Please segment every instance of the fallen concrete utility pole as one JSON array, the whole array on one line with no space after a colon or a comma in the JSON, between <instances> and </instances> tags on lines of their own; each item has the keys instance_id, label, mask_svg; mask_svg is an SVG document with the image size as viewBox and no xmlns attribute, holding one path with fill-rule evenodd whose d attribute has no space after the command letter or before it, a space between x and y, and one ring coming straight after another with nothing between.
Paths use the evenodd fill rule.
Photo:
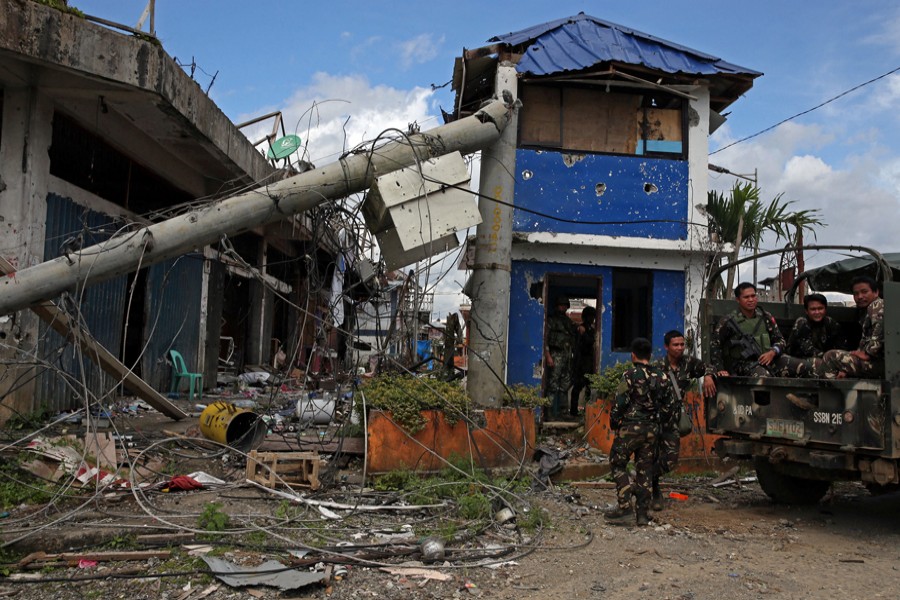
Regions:
<instances>
[{"instance_id":1,"label":"fallen concrete utility pole","mask_svg":"<svg viewBox=\"0 0 900 600\"><path fill-rule=\"evenodd\" d=\"M88 333L71 321L66 313L62 311L51 301L46 301L29 308L58 333L79 346L87 357L100 366L103 370L128 384L134 393L153 407L174 420L180 420L189 416L179 408L170 402L151 386L120 361ZM5 259L0 256L0 273L9 274L15 271L12 265Z\"/></svg>"},{"instance_id":2,"label":"fallen concrete utility pole","mask_svg":"<svg viewBox=\"0 0 900 600\"><path fill-rule=\"evenodd\" d=\"M65 290L107 280L217 242L222 235L233 235L310 209L324 202L342 198L369 188L375 177L432 158L452 152L471 153L482 149L496 141L510 120L513 108L497 99L469 117L419 134L411 134L401 142L395 141L342 158L334 163L255 190L219 201L163 222L141 228L71 254L21 270L3 279L0 288L0 316L55 297Z\"/></svg>"}]
</instances>

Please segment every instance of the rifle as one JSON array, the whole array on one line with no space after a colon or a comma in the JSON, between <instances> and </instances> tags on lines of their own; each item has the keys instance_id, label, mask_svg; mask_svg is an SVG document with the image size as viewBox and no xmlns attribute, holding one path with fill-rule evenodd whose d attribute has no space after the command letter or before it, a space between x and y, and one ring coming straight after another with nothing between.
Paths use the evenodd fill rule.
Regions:
<instances>
[{"instance_id":1,"label":"rifle","mask_svg":"<svg viewBox=\"0 0 900 600\"><path fill-rule=\"evenodd\" d=\"M762 351L755 337L755 335L763 321L762 315L752 334L748 334L742 331L730 314L727 318L726 323L737 335L729 340L730 346L739 348L741 360L757 360L762 353Z\"/></svg>"}]
</instances>

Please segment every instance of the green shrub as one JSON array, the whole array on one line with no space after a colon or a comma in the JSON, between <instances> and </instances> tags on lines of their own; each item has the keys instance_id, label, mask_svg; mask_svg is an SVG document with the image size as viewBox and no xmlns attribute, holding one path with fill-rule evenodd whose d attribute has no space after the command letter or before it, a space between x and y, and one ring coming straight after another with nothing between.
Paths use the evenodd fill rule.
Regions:
<instances>
[{"instance_id":1,"label":"green shrub","mask_svg":"<svg viewBox=\"0 0 900 600\"><path fill-rule=\"evenodd\" d=\"M227 530L230 520L229 515L221 511L223 504L216 502L210 502L205 507L198 520L198 526L206 531L213 532L219 532Z\"/></svg>"},{"instance_id":2,"label":"green shrub","mask_svg":"<svg viewBox=\"0 0 900 600\"><path fill-rule=\"evenodd\" d=\"M514 384L508 388L514 398L510 398L509 394L503 395L503 406L515 406L523 408L532 408L549 405L550 398L541 397L540 386L529 386L522 384Z\"/></svg>"},{"instance_id":3,"label":"green shrub","mask_svg":"<svg viewBox=\"0 0 900 600\"><path fill-rule=\"evenodd\" d=\"M618 363L605 369L602 373L596 374L588 374L587 376L590 382L590 387L596 394L599 399L610 401L614 399L623 375L625 371L632 367L632 363Z\"/></svg>"},{"instance_id":4,"label":"green shrub","mask_svg":"<svg viewBox=\"0 0 900 600\"><path fill-rule=\"evenodd\" d=\"M362 387L368 407L391 412L394 421L411 433L415 434L425 428L426 420L421 414L422 410L438 409L443 410L445 418L451 425L456 422L460 413L467 413L471 405L471 400L458 382L446 382L429 378L422 378L406 375L383 375L365 382ZM356 396L357 409L361 410L362 397Z\"/></svg>"}]
</instances>

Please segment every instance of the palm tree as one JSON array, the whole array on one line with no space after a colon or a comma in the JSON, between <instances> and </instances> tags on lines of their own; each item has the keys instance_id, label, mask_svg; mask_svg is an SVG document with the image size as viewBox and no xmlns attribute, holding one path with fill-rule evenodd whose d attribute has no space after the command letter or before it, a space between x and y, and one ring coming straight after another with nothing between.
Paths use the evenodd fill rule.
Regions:
<instances>
[{"instance_id":1,"label":"palm tree","mask_svg":"<svg viewBox=\"0 0 900 600\"><path fill-rule=\"evenodd\" d=\"M778 194L767 205L761 201L759 188L750 183L736 183L728 194L711 190L708 194L707 212L710 222L710 227L718 233L721 242L734 244L735 248L735 260L741 248L757 252L766 233L770 232L775 234L777 240L786 239L790 245L802 247L803 231L810 231L815 235L814 227L826 225L819 219L819 209L810 209L790 212L789 208L793 201L783 201L783 194ZM735 267L729 268L727 289L731 289L734 281ZM802 268L802 250L798 255L798 267Z\"/></svg>"},{"instance_id":2,"label":"palm tree","mask_svg":"<svg viewBox=\"0 0 900 600\"><path fill-rule=\"evenodd\" d=\"M819 209L806 209L787 213L776 224L775 232L778 238L787 240L787 245L795 248L798 275L805 270L805 264L803 250L803 231L809 231L816 238L815 227L823 227L828 225L821 220ZM801 302L805 291L805 281L802 281L799 287L797 297ZM786 207L793 202L786 202ZM792 234L791 230L792 226L794 230ZM781 195L775 198L780 199Z\"/></svg>"}]
</instances>

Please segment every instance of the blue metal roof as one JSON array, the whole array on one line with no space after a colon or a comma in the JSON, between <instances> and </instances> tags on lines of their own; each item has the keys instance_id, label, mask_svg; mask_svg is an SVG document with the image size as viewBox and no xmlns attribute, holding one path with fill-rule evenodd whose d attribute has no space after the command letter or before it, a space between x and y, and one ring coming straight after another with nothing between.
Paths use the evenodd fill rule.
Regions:
<instances>
[{"instance_id":1,"label":"blue metal roof","mask_svg":"<svg viewBox=\"0 0 900 600\"><path fill-rule=\"evenodd\" d=\"M645 33L580 13L578 15L534 26L520 31L494 37L489 40L514 46L529 44L517 66L517 72L542 75L581 70L602 62L617 62L642 66L668 73L681 73L707 75L741 75L756 77L762 73L723 61L717 57L670 42Z\"/></svg>"}]
</instances>

